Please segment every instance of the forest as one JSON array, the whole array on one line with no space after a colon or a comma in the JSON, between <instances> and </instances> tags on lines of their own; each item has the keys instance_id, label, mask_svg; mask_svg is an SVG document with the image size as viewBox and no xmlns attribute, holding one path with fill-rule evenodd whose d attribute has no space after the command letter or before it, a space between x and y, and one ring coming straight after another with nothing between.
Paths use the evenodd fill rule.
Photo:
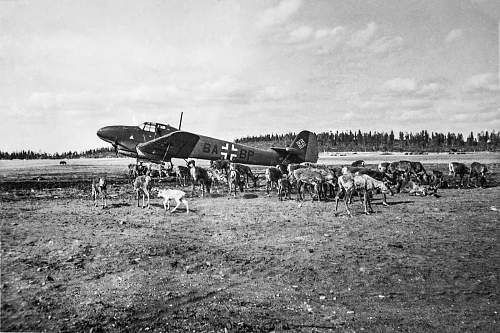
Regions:
<instances>
[{"instance_id":1,"label":"forest","mask_svg":"<svg viewBox=\"0 0 500 333\"><path fill-rule=\"evenodd\" d=\"M361 132L359 129L357 132L349 131L334 131L317 133L319 152L360 151L428 152L454 152L477 151L497 151L500 147L500 132L491 132L485 131L475 134L472 132L466 137L461 133L446 133L428 132L426 129L416 133L408 132L400 132L396 135L392 130L390 133L384 132ZM245 144L254 145L261 148L268 148L274 146L286 146L291 144L297 133L290 132L285 134L269 134L257 136L249 136L237 139L235 142Z\"/></svg>"},{"instance_id":2,"label":"forest","mask_svg":"<svg viewBox=\"0 0 500 333\"><path fill-rule=\"evenodd\" d=\"M103 148L92 149L84 151L79 152L75 151L70 151L61 153L57 153L35 152L31 150L26 150L11 152L12 153L0 151L0 160L25 159L63 159L86 158L93 158L112 157L116 157L115 151L113 147L107 147Z\"/></svg>"}]
</instances>

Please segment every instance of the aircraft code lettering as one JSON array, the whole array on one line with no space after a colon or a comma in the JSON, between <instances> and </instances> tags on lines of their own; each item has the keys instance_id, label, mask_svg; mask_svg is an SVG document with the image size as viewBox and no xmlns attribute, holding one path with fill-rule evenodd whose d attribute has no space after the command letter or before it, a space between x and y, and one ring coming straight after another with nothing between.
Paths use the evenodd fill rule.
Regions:
<instances>
[{"instance_id":1,"label":"aircraft code lettering","mask_svg":"<svg viewBox=\"0 0 500 333\"><path fill-rule=\"evenodd\" d=\"M240 150L239 159L245 160L243 159L246 159L247 151L245 149L242 149Z\"/></svg>"},{"instance_id":2,"label":"aircraft code lettering","mask_svg":"<svg viewBox=\"0 0 500 333\"><path fill-rule=\"evenodd\" d=\"M212 151L210 150L211 146L210 143L206 142L205 142L203 146L203 150L201 150L205 153L209 153Z\"/></svg>"},{"instance_id":3,"label":"aircraft code lettering","mask_svg":"<svg viewBox=\"0 0 500 333\"><path fill-rule=\"evenodd\" d=\"M236 159L244 161L249 161L255 154L253 150L248 150L241 148L239 149L234 146L234 144L227 143L221 147L220 152L222 159L232 160ZM208 142L204 142L202 146L203 153L214 155L219 155L219 149L217 144L212 144Z\"/></svg>"}]
</instances>

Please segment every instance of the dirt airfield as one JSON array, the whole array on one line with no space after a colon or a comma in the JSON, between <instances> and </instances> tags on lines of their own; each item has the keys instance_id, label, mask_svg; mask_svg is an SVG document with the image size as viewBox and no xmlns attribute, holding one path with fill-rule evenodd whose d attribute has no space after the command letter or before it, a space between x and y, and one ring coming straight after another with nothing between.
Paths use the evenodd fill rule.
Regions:
<instances>
[{"instance_id":1,"label":"dirt airfield","mask_svg":"<svg viewBox=\"0 0 500 333\"><path fill-rule=\"evenodd\" d=\"M275 192L267 198L263 185L234 197L222 193L203 198L197 196L188 198L191 210L188 215L183 208L172 214L163 210L160 199L154 198L150 209L138 208L126 176L126 163L100 161L83 163L70 159L68 165L5 167L0 170L1 268L1 331L94 332L268 332L272 331L311 332L499 332L500 258L500 163L489 164L488 188L441 189L438 197L417 197L402 193L388 198L390 207L382 207L379 194L375 196L373 215L363 216L361 202L355 201L352 207L354 218L349 218L340 204L338 217L334 215L335 202L306 201L300 204L293 199L280 202ZM110 181L108 208L94 207L90 199L90 178L105 173ZM423 166L447 170L447 163L428 165ZM159 187L170 187L172 183L160 183Z\"/></svg>"}]
</instances>

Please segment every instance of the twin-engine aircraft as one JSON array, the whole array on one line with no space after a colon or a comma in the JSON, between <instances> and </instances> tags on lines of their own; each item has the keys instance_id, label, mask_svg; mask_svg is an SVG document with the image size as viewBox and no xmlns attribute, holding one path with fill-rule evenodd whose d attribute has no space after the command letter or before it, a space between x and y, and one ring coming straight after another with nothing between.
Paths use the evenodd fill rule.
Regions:
<instances>
[{"instance_id":1,"label":"twin-engine aircraft","mask_svg":"<svg viewBox=\"0 0 500 333\"><path fill-rule=\"evenodd\" d=\"M237 163L271 166L279 164L310 162L316 163L318 159L317 137L314 133L307 131L300 132L289 147L283 148L274 147L268 150L260 149L179 130L169 125L150 122L146 122L137 126L107 126L98 130L97 136L103 140L112 144L118 153L127 156L145 160L160 164L171 161L171 157L185 159L189 158L211 160L225 159Z\"/></svg>"}]
</instances>

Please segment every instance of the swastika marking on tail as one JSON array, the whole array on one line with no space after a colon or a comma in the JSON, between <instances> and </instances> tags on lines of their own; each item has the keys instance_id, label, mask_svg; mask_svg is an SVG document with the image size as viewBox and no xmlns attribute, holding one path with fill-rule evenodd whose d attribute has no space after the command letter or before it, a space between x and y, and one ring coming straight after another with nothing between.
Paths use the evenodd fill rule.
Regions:
<instances>
[{"instance_id":1,"label":"swastika marking on tail","mask_svg":"<svg viewBox=\"0 0 500 333\"><path fill-rule=\"evenodd\" d=\"M306 143L303 139L299 139L296 143L299 148L299 149L303 149L307 144Z\"/></svg>"}]
</instances>

